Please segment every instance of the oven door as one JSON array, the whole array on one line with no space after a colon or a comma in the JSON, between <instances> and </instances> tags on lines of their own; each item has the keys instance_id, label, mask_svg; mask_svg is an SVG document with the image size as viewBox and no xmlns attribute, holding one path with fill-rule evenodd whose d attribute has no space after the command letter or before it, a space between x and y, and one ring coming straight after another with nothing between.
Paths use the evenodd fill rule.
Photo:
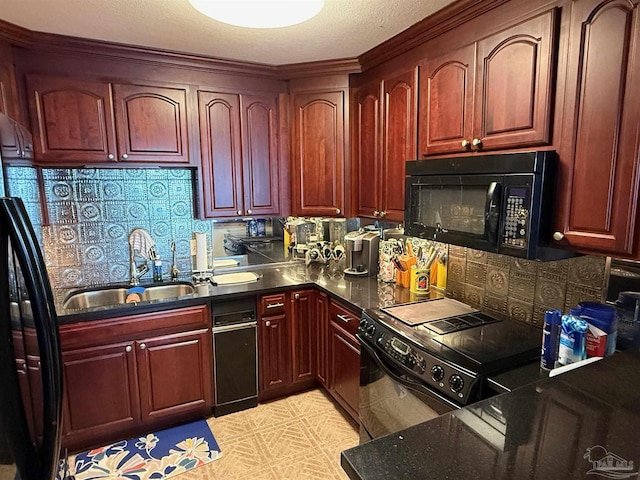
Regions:
<instances>
[{"instance_id":1,"label":"oven door","mask_svg":"<svg viewBox=\"0 0 640 480\"><path fill-rule=\"evenodd\" d=\"M504 175L422 175L406 177L405 226L407 235L433 239L446 243L465 246L487 251L498 252L498 246L502 198L502 186L504 182Z\"/></svg>"},{"instance_id":2,"label":"oven door","mask_svg":"<svg viewBox=\"0 0 640 480\"><path fill-rule=\"evenodd\" d=\"M361 443L398 431L434 418L461 407L429 388L417 378L412 377L393 364L391 360L383 353L374 349L364 341L359 339L361 344L360 406L361 434Z\"/></svg>"}]
</instances>

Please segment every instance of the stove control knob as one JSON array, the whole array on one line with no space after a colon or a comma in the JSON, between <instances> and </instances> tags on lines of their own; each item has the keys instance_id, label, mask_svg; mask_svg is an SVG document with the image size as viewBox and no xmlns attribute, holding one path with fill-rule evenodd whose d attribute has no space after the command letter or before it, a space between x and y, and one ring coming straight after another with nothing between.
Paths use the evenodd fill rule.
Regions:
<instances>
[{"instance_id":1,"label":"stove control knob","mask_svg":"<svg viewBox=\"0 0 640 480\"><path fill-rule=\"evenodd\" d=\"M361 319L359 323L359 328L363 331L367 324L367 320L365 319Z\"/></svg>"},{"instance_id":2,"label":"stove control knob","mask_svg":"<svg viewBox=\"0 0 640 480\"><path fill-rule=\"evenodd\" d=\"M373 325L371 325L367 327L366 331L366 335L373 337L376 331L376 327Z\"/></svg>"},{"instance_id":3,"label":"stove control knob","mask_svg":"<svg viewBox=\"0 0 640 480\"><path fill-rule=\"evenodd\" d=\"M449 385L451 389L454 393L457 393L461 391L464 387L464 382L463 378L458 375L452 375L449 380Z\"/></svg>"},{"instance_id":4,"label":"stove control knob","mask_svg":"<svg viewBox=\"0 0 640 480\"><path fill-rule=\"evenodd\" d=\"M431 375L433 380L437 382L439 382L444 378L445 372L442 366L438 365L434 365L431 369Z\"/></svg>"}]
</instances>

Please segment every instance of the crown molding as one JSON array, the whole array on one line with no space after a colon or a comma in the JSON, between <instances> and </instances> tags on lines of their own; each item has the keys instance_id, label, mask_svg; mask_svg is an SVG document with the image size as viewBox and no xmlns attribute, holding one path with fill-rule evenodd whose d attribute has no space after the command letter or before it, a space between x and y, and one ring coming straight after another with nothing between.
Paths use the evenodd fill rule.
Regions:
<instances>
[{"instance_id":1,"label":"crown molding","mask_svg":"<svg viewBox=\"0 0 640 480\"><path fill-rule=\"evenodd\" d=\"M363 71L367 70L394 58L422 44L491 10L509 1L510 0L459 0L425 18L397 35L364 53L358 57Z\"/></svg>"},{"instance_id":2,"label":"crown molding","mask_svg":"<svg viewBox=\"0 0 640 480\"><path fill-rule=\"evenodd\" d=\"M31 46L33 42L32 38L33 36L33 32L25 28L5 21L0 18L0 39L8 42L14 45L21 46Z\"/></svg>"},{"instance_id":3,"label":"crown molding","mask_svg":"<svg viewBox=\"0 0 640 480\"><path fill-rule=\"evenodd\" d=\"M342 59L320 61L299 63L276 66L279 78L285 80L308 77L317 76L359 73L362 71L360 63L357 58L348 58Z\"/></svg>"}]
</instances>

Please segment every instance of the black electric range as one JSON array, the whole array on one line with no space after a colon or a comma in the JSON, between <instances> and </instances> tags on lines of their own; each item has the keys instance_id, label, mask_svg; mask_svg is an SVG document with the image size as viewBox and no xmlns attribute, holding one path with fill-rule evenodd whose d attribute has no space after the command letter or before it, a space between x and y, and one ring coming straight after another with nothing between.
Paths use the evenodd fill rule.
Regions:
<instances>
[{"instance_id":1,"label":"black electric range","mask_svg":"<svg viewBox=\"0 0 640 480\"><path fill-rule=\"evenodd\" d=\"M539 359L541 350L541 332L536 328L513 321L504 321L496 319L453 299L442 298L422 302L400 305L379 309L367 309L363 313L358 332L358 339L378 360L393 368L405 378L418 383L442 397L454 407L463 406L488 396L483 380L490 375L516 368Z\"/></svg>"}]
</instances>

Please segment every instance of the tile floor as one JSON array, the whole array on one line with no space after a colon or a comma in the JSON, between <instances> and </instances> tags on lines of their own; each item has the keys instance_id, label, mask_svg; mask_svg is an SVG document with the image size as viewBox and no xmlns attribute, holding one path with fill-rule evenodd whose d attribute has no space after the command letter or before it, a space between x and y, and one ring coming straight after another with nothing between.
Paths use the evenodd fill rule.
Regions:
<instances>
[{"instance_id":1,"label":"tile floor","mask_svg":"<svg viewBox=\"0 0 640 480\"><path fill-rule=\"evenodd\" d=\"M255 408L216 418L210 418L208 422L222 450L222 458L209 464L172 478L176 480L257 480L318 479L327 480L348 478L340 466L340 451L358 445L358 432L353 424L348 421L335 403L323 390L316 389L278 400L262 404Z\"/></svg>"}]
</instances>

